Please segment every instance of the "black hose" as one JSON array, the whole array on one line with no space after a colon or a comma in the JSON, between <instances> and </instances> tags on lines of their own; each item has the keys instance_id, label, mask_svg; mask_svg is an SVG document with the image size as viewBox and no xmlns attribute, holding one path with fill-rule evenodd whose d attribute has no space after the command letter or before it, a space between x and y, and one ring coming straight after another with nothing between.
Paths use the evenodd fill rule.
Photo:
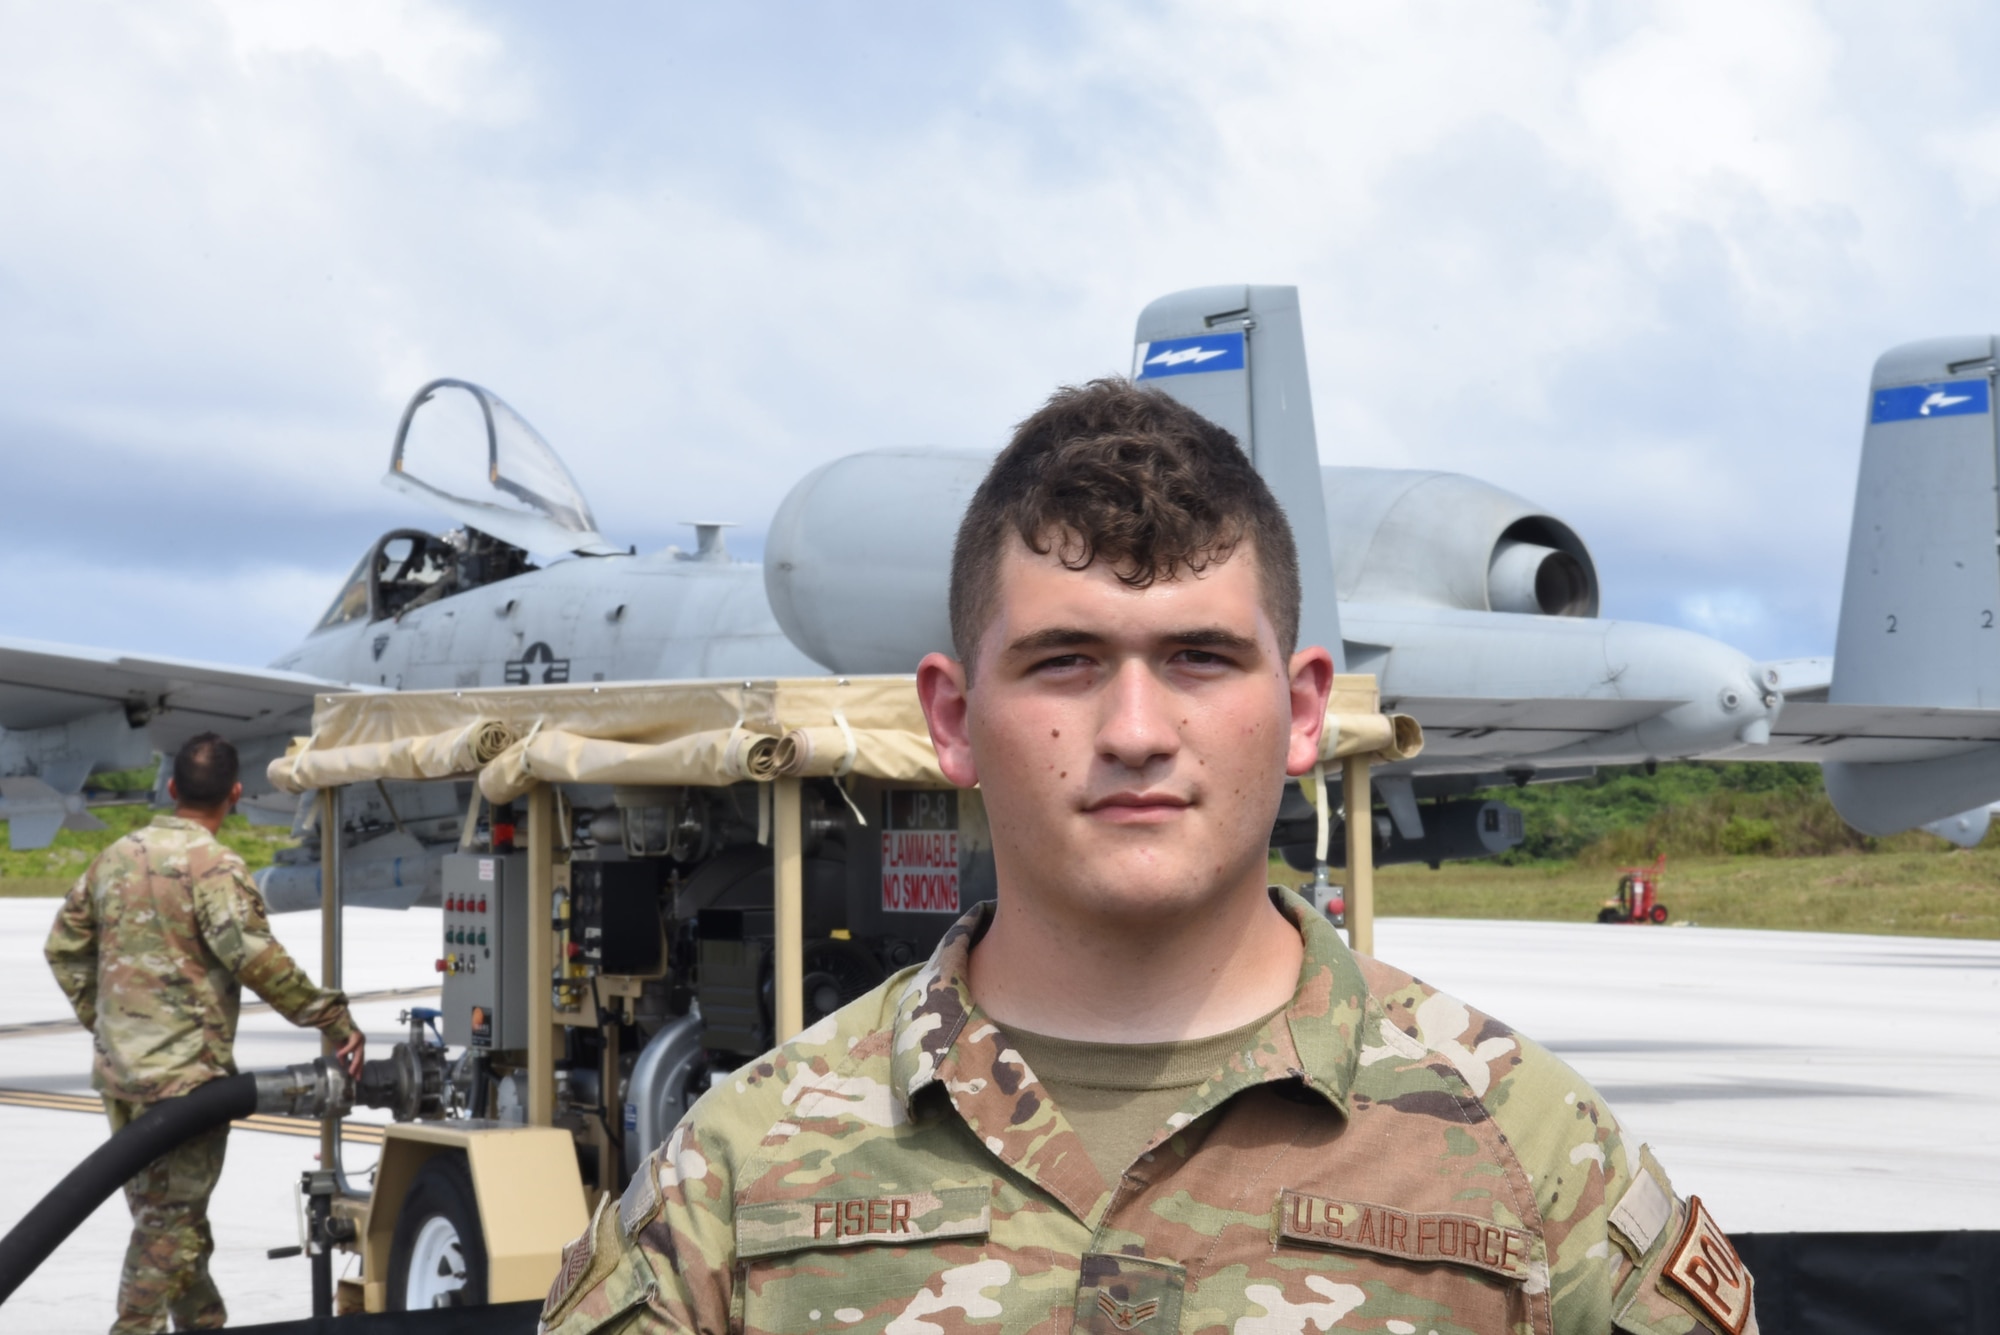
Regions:
<instances>
[{"instance_id":1,"label":"black hose","mask_svg":"<svg viewBox=\"0 0 2000 1335\"><path fill-rule=\"evenodd\" d=\"M36 1268L107 1198L156 1159L207 1130L253 1113L259 1100L255 1075L245 1073L209 1082L185 1095L161 1100L125 1126L75 1168L0 1240L0 1303L8 1299Z\"/></svg>"}]
</instances>

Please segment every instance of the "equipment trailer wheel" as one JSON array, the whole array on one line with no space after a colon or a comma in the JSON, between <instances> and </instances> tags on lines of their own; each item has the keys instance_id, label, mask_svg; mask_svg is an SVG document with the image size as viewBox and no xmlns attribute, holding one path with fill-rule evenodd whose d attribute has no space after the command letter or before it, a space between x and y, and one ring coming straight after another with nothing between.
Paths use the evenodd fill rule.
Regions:
<instances>
[{"instance_id":1,"label":"equipment trailer wheel","mask_svg":"<svg viewBox=\"0 0 2000 1335\"><path fill-rule=\"evenodd\" d=\"M1661 904L1655 904L1649 913L1650 920L1653 924L1662 925L1668 921L1669 915L1667 907Z\"/></svg>"},{"instance_id":2,"label":"equipment trailer wheel","mask_svg":"<svg viewBox=\"0 0 2000 1335\"><path fill-rule=\"evenodd\" d=\"M484 1306L487 1301L487 1259L472 1180L463 1156L448 1152L426 1160L416 1174L399 1212L391 1246L387 1295L390 1311L408 1311L434 1308Z\"/></svg>"},{"instance_id":3,"label":"equipment trailer wheel","mask_svg":"<svg viewBox=\"0 0 2000 1335\"><path fill-rule=\"evenodd\" d=\"M1600 909L1597 918L1597 922L1602 924L1609 923L1616 923L1624 920L1623 915L1616 909L1608 906Z\"/></svg>"}]
</instances>

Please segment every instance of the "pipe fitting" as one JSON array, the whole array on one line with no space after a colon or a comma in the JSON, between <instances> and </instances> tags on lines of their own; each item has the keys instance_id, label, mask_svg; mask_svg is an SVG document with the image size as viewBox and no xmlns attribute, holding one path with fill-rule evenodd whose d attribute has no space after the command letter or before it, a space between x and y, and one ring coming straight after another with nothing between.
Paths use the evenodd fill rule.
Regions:
<instances>
[{"instance_id":1,"label":"pipe fitting","mask_svg":"<svg viewBox=\"0 0 2000 1335\"><path fill-rule=\"evenodd\" d=\"M336 1064L323 1057L313 1062L254 1072L258 1113L309 1118L344 1116L351 1111L354 1103L354 1084Z\"/></svg>"}]
</instances>

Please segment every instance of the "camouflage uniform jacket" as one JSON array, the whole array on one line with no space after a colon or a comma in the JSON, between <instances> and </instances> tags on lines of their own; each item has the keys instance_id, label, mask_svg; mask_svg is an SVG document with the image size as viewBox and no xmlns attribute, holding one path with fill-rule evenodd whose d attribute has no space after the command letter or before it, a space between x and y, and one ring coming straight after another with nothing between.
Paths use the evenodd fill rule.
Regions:
<instances>
[{"instance_id":1,"label":"camouflage uniform jacket","mask_svg":"<svg viewBox=\"0 0 2000 1335\"><path fill-rule=\"evenodd\" d=\"M1650 1152L1627 1142L1595 1091L1544 1049L1410 977L1350 951L1305 902L1285 893L1279 903L1303 934L1307 955L1293 999L1222 1073L1197 1090L1117 1183L1103 1180L1074 1132L966 989L968 952L985 922L983 906L951 929L927 966L904 973L714 1088L564 1255L542 1319L544 1331L857 1332L1288 1332L1364 1329L1398 1334L1755 1331L1747 1274L1699 1204L1680 1202Z\"/></svg>"},{"instance_id":2,"label":"camouflage uniform jacket","mask_svg":"<svg viewBox=\"0 0 2000 1335\"><path fill-rule=\"evenodd\" d=\"M95 1035L94 1085L107 1096L139 1104L185 1093L213 1079L236 1073L232 1051L239 1013L241 984L246 984L292 1023L321 1029L338 1043L355 1028L342 993L319 989L271 934L265 906L240 857L191 820L165 814L102 851L65 898L45 946L45 956L82 1024Z\"/></svg>"}]
</instances>

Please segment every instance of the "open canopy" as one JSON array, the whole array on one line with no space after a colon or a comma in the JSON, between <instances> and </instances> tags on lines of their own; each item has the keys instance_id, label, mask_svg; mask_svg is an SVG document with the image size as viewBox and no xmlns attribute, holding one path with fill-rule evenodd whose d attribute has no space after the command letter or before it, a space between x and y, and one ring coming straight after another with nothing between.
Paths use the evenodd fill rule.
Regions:
<instances>
[{"instance_id":1,"label":"open canopy","mask_svg":"<svg viewBox=\"0 0 2000 1335\"><path fill-rule=\"evenodd\" d=\"M384 485L439 506L463 523L526 551L549 555L571 552L602 554L616 550L606 543L577 484L550 445L518 413L491 391L467 381L440 378L423 386L412 399L401 420Z\"/></svg>"}]
</instances>

